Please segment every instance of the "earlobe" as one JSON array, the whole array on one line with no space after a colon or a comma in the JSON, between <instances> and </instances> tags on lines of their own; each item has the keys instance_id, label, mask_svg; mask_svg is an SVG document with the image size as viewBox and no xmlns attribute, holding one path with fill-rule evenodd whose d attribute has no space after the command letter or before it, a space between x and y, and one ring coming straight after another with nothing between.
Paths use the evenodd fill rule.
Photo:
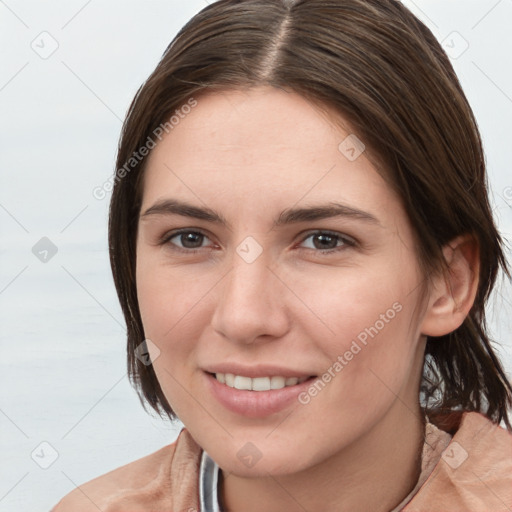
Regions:
<instances>
[{"instance_id":1,"label":"earlobe","mask_svg":"<svg viewBox=\"0 0 512 512\"><path fill-rule=\"evenodd\" d=\"M435 276L432 280L432 287L422 324L422 334L429 336L442 336L455 330L461 325L468 314L474 302L478 288L480 262L478 242L472 235L465 235L456 238L443 247L443 254L448 267L446 271Z\"/></svg>"}]
</instances>

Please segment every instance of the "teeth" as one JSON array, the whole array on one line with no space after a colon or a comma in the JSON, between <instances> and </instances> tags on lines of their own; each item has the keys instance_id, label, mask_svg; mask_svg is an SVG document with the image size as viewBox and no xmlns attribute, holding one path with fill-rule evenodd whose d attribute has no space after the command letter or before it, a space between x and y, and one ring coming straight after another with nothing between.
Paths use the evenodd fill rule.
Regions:
<instances>
[{"instance_id":1,"label":"teeth","mask_svg":"<svg viewBox=\"0 0 512 512\"><path fill-rule=\"evenodd\" d=\"M271 379L267 377L261 377L252 379L252 384L251 389L255 391L263 391L270 390L271 388Z\"/></svg>"},{"instance_id":2,"label":"teeth","mask_svg":"<svg viewBox=\"0 0 512 512\"><path fill-rule=\"evenodd\" d=\"M285 381L286 381L285 377L284 377L275 376L270 378L270 385L271 389L280 389L284 387L285 387Z\"/></svg>"},{"instance_id":3,"label":"teeth","mask_svg":"<svg viewBox=\"0 0 512 512\"><path fill-rule=\"evenodd\" d=\"M251 390L252 388L252 379L248 377L239 376L235 376L234 381L234 388L242 390Z\"/></svg>"},{"instance_id":4,"label":"teeth","mask_svg":"<svg viewBox=\"0 0 512 512\"><path fill-rule=\"evenodd\" d=\"M307 377L298 378L296 377L290 377L288 378L280 376L264 377L252 378L244 376L229 374L216 373L215 375L217 380L221 383L225 384L230 387L241 390L263 391L281 389L288 386L292 386L303 382L309 378Z\"/></svg>"}]
</instances>

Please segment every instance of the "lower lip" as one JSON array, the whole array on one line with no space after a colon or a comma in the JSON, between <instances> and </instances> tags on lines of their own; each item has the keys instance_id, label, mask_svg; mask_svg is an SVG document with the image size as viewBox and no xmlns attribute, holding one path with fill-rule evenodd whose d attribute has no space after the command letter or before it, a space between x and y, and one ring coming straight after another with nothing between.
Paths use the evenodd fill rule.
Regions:
<instances>
[{"instance_id":1,"label":"lower lip","mask_svg":"<svg viewBox=\"0 0 512 512\"><path fill-rule=\"evenodd\" d=\"M211 374L205 373L208 383L210 389L215 398L227 409L237 414L252 418L262 418L281 411L285 409L294 402L298 402L297 396L309 387L311 383L316 377L312 377L299 384L292 386L288 386L281 389L264 391L258 391L240 390L233 388L221 383Z\"/></svg>"}]
</instances>

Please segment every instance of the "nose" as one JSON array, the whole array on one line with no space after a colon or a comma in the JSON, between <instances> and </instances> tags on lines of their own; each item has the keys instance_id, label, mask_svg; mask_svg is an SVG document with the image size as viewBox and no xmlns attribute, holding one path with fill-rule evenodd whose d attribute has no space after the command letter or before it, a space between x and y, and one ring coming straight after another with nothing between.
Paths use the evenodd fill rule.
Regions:
<instances>
[{"instance_id":1,"label":"nose","mask_svg":"<svg viewBox=\"0 0 512 512\"><path fill-rule=\"evenodd\" d=\"M232 268L217 287L218 301L212 319L212 326L215 331L226 339L236 343L249 344L266 341L281 337L287 332L290 326L286 302L287 288L279 278L276 271L268 267L267 260L261 256L255 261L248 263L235 254Z\"/></svg>"}]
</instances>

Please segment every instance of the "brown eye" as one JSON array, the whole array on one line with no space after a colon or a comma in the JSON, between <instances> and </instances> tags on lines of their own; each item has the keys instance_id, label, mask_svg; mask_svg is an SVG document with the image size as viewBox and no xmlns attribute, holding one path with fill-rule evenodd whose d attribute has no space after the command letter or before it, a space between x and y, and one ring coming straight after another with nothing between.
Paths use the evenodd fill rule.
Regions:
<instances>
[{"instance_id":1,"label":"brown eye","mask_svg":"<svg viewBox=\"0 0 512 512\"><path fill-rule=\"evenodd\" d=\"M196 248L201 247L204 237L204 236L198 233L190 232L188 233L184 233L177 235L179 241L180 241L184 248L192 248L192 249Z\"/></svg>"},{"instance_id":2,"label":"brown eye","mask_svg":"<svg viewBox=\"0 0 512 512\"><path fill-rule=\"evenodd\" d=\"M207 236L200 232L188 230L183 230L181 231L172 233L164 237L161 242L162 245L169 245L178 250L181 250L185 252L192 252L203 247L207 247L203 244L207 237Z\"/></svg>"},{"instance_id":3,"label":"brown eye","mask_svg":"<svg viewBox=\"0 0 512 512\"><path fill-rule=\"evenodd\" d=\"M355 241L348 237L337 233L322 231L317 231L308 235L303 239L302 244L311 238L311 245L306 249L311 249L323 253L328 253L342 250L355 245Z\"/></svg>"}]
</instances>

